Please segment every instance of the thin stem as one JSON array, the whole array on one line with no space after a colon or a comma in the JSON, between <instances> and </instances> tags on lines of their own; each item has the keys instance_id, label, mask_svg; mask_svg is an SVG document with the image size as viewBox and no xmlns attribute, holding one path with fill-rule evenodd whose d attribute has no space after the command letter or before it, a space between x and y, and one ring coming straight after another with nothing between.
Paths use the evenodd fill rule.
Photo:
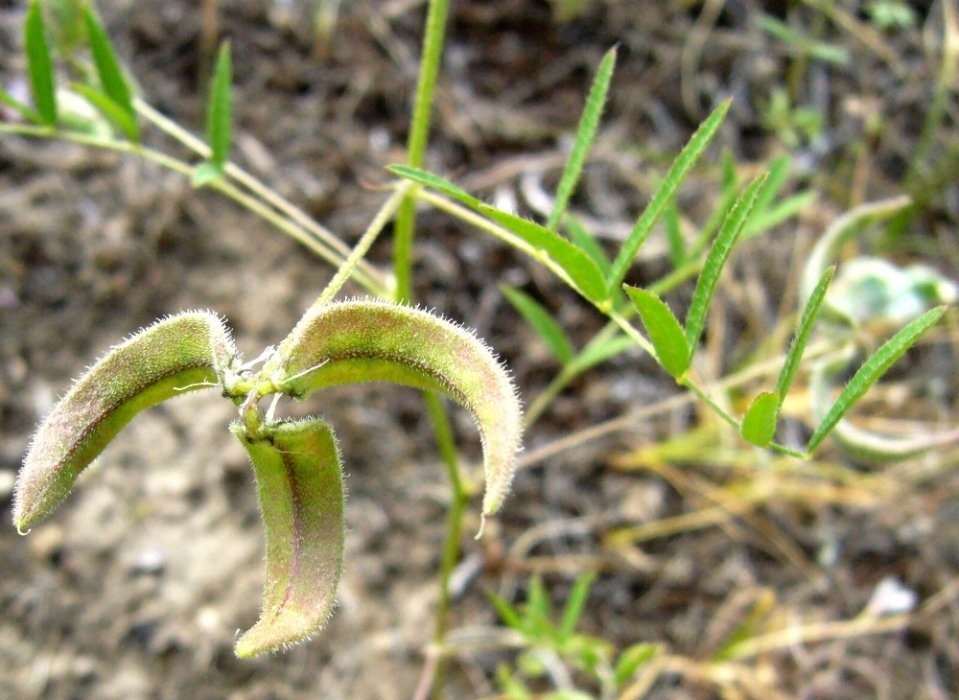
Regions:
<instances>
[{"instance_id":1,"label":"thin stem","mask_svg":"<svg viewBox=\"0 0 959 700\"><path fill-rule=\"evenodd\" d=\"M428 140L435 86L441 62L448 11L448 0L429 0L420 69L407 148L407 164L413 167L421 167L423 161ZM415 198L412 193L403 201L396 218L394 246L394 271L396 278L396 300L401 301L410 301L412 291L411 270L412 262L412 244L415 226Z\"/></svg>"},{"instance_id":2,"label":"thin stem","mask_svg":"<svg viewBox=\"0 0 959 700\"><path fill-rule=\"evenodd\" d=\"M464 487L448 416L438 397L429 391L424 396L427 408L432 418L437 442L449 472L451 500L447 517L447 530L440 576L440 599L437 613L435 639L440 647L446 639L451 601L450 581L459 556L463 514L469 496ZM420 167L423 161L430 131L430 119L436 81L441 63L448 9L448 0L429 0L420 68L407 147L407 164L413 167ZM395 277L394 299L399 302L412 302L412 251L416 213L415 189L404 189L394 225L393 269ZM445 676L445 664L441 658L436 661L435 673L432 678L434 694L439 694L443 688Z\"/></svg>"},{"instance_id":3,"label":"thin stem","mask_svg":"<svg viewBox=\"0 0 959 700\"><path fill-rule=\"evenodd\" d=\"M437 609L434 641L438 647L442 647L447 635L449 626L449 613L452 602L450 583L460 555L460 545L465 509L470 497L470 492L463 480L449 418L439 396L432 392L424 392L424 401L433 422L434 432L440 453L447 468L451 492L451 499L447 514L446 532L440 574L440 596ZM437 659L432 679L434 689L442 689L445 675L445 660L441 657Z\"/></svg>"},{"instance_id":4,"label":"thin stem","mask_svg":"<svg viewBox=\"0 0 959 700\"><path fill-rule=\"evenodd\" d=\"M517 466L518 469L525 469L540 463L565 451L592 441L607 437L618 432L633 429L637 422L642 421L672 410L676 410L694 402L696 394L690 390L684 393L676 395L650 406L645 406L618 417L585 428L524 453ZM706 388L710 391L727 391L744 385L757 379L779 373L786 354L783 354L758 363L715 382ZM837 346L833 341L819 341L808 346L803 359L808 362L819 359L830 358L842 345Z\"/></svg>"},{"instance_id":5,"label":"thin stem","mask_svg":"<svg viewBox=\"0 0 959 700\"><path fill-rule=\"evenodd\" d=\"M412 184L399 187L383 205L357 243L353 250L339 268L336 273L313 306L315 307L323 306L329 303L353 273L357 265L361 261L377 238L392 218L400 204L407 195Z\"/></svg>"},{"instance_id":6,"label":"thin stem","mask_svg":"<svg viewBox=\"0 0 959 700\"><path fill-rule=\"evenodd\" d=\"M648 291L661 296L674 289L686 281L693 278L701 271L705 259L703 255L692 261L684 263L648 287Z\"/></svg>"},{"instance_id":7,"label":"thin stem","mask_svg":"<svg viewBox=\"0 0 959 700\"><path fill-rule=\"evenodd\" d=\"M701 389L689 379L684 379L679 383L691 391L717 415L733 427L738 431L740 427L739 422L728 413L714 401Z\"/></svg>"},{"instance_id":8,"label":"thin stem","mask_svg":"<svg viewBox=\"0 0 959 700\"><path fill-rule=\"evenodd\" d=\"M608 314L611 320L613 321L648 354L653 357L657 357L655 350L650 342L638 331L618 312L614 310L610 310Z\"/></svg>"},{"instance_id":9,"label":"thin stem","mask_svg":"<svg viewBox=\"0 0 959 700\"><path fill-rule=\"evenodd\" d=\"M445 212L499 239L547 267L551 273L570 287L575 289L575 284L566 272L540 249L535 248L511 232L465 207L455 203L447 198L423 189L418 189L415 194L416 198L425 202L435 208Z\"/></svg>"},{"instance_id":10,"label":"thin stem","mask_svg":"<svg viewBox=\"0 0 959 700\"><path fill-rule=\"evenodd\" d=\"M224 168L224 173L248 190L254 195L276 209L303 230L304 234L296 240L301 240L307 236L314 238L324 246L341 255L335 259L323 257L337 267L350 252L349 246L294 204L263 183L254 176L234 163L228 162ZM210 157L212 151L205 142L162 114L144 101L136 99L133 104L138 113L161 131L204 158ZM356 278L365 278L385 291L389 285L383 274L367 262L362 260L357 266ZM364 284L371 291L375 290Z\"/></svg>"},{"instance_id":11,"label":"thin stem","mask_svg":"<svg viewBox=\"0 0 959 700\"><path fill-rule=\"evenodd\" d=\"M153 149L127 141L101 138L78 132L64 131L46 126L40 126L0 122L0 133L6 133L32 137L54 138L83 145L92 146L113 151L137 155L171 170L188 176L192 175L193 167L186 163Z\"/></svg>"},{"instance_id":12,"label":"thin stem","mask_svg":"<svg viewBox=\"0 0 959 700\"><path fill-rule=\"evenodd\" d=\"M571 365L567 364L530 404L524 413L524 426L528 429L539 419L550 403L579 373Z\"/></svg>"},{"instance_id":13,"label":"thin stem","mask_svg":"<svg viewBox=\"0 0 959 700\"><path fill-rule=\"evenodd\" d=\"M96 137L81 133L21 124L0 123L0 132L34 137L55 138L65 141L137 156L190 178L195 170L192 165L154 149L126 141ZM342 264L344 256L333 250L323 242L310 235L295 223L253 197L224 180L215 180L206 185L225 195L296 240L325 260L335 266ZM373 294L384 295L388 292L385 283L372 276L360 270L355 270L354 275L357 282Z\"/></svg>"},{"instance_id":14,"label":"thin stem","mask_svg":"<svg viewBox=\"0 0 959 700\"><path fill-rule=\"evenodd\" d=\"M539 419L550 403L565 387L587 369L579 364L579 360L594 347L608 341L617 331L618 327L616 323L609 322L580 350L574 358L567 363L541 393L531 402L524 415L524 424L527 429Z\"/></svg>"}]
</instances>

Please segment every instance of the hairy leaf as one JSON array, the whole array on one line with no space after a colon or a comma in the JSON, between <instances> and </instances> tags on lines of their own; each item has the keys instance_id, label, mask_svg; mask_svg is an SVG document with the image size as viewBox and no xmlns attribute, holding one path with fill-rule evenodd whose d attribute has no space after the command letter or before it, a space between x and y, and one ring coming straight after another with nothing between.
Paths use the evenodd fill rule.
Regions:
<instances>
[{"instance_id":1,"label":"hairy leaf","mask_svg":"<svg viewBox=\"0 0 959 700\"><path fill-rule=\"evenodd\" d=\"M808 300L799 323L782 369L778 379L775 391L779 394L779 405L781 406L798 370L801 359L822 305L828 287L837 269L833 266L826 269Z\"/></svg>"},{"instance_id":2,"label":"hairy leaf","mask_svg":"<svg viewBox=\"0 0 959 700\"><path fill-rule=\"evenodd\" d=\"M651 201L635 224L614 262L612 272L607 280L607 292L611 294L620 286L639 249L648 237L667 206L677 192L716 134L730 108L731 103L728 99L720 105L700 126L674 162L666 176L656 191Z\"/></svg>"},{"instance_id":3,"label":"hairy leaf","mask_svg":"<svg viewBox=\"0 0 959 700\"><path fill-rule=\"evenodd\" d=\"M509 231L537 251L543 252L568 275L573 287L587 299L594 303L601 303L606 297L602 273L597 265L587 253L552 230L516 215L492 207L473 197L453 183L431 173L406 166L389 166L388 170L399 176L422 185L435 189L453 198Z\"/></svg>"},{"instance_id":4,"label":"hairy leaf","mask_svg":"<svg viewBox=\"0 0 959 700\"><path fill-rule=\"evenodd\" d=\"M257 623L238 640L235 651L239 657L248 657L282 648L304 640L324 626L332 611L342 568L344 541L344 493L339 453L330 427L321 419L267 424L254 436L239 421L230 428L248 451L255 471L260 506L266 533L266 579L261 617Z\"/></svg>"},{"instance_id":5,"label":"hairy leaf","mask_svg":"<svg viewBox=\"0 0 959 700\"><path fill-rule=\"evenodd\" d=\"M348 301L313 308L305 315L264 366L262 375L270 379L258 390L263 395L277 391L301 398L324 386L381 380L442 392L471 412L478 426L483 444L487 488L483 504L483 514L491 514L498 509L509 488L521 439L522 424L520 404L514 387L507 373L486 346L468 330L423 311L400 305L375 301Z\"/></svg>"},{"instance_id":6,"label":"hairy leaf","mask_svg":"<svg viewBox=\"0 0 959 700\"><path fill-rule=\"evenodd\" d=\"M603 276L596 264L583 250L551 230L519 216L502 211L479 202L476 211L502 226L521 238L535 248L546 252L569 276L578 291L588 300L598 304L604 300Z\"/></svg>"},{"instance_id":7,"label":"hairy leaf","mask_svg":"<svg viewBox=\"0 0 959 700\"><path fill-rule=\"evenodd\" d=\"M69 492L76 478L137 413L166 399L222 381L232 370L236 353L228 332L219 318L210 312L187 312L163 320L145 329L111 350L79 379L45 419L35 435L17 480L13 516L14 524L22 531L46 517Z\"/></svg>"}]
</instances>

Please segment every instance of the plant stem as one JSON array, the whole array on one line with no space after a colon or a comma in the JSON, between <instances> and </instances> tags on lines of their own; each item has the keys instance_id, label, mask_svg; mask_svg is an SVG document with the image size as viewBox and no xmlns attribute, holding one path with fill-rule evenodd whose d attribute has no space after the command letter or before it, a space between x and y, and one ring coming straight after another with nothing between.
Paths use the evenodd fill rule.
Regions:
<instances>
[{"instance_id":1,"label":"plant stem","mask_svg":"<svg viewBox=\"0 0 959 700\"><path fill-rule=\"evenodd\" d=\"M446 638L451 600L450 580L459 556L463 514L468 495L464 488L449 420L444 407L438 397L430 392L424 392L424 400L431 416L438 445L449 472L451 500L447 516L447 529L440 575L440 596L436 621L435 640L441 647ZM407 164L413 167L421 167L428 141L434 92L442 56L448 12L448 0L429 0L420 68L407 147ZM412 247L415 227L416 205L415 189L407 189L398 210L394 226L394 246L393 257L395 281L394 298L400 303L412 301ZM445 675L445 662L439 658L433 678L433 692L438 696L442 691Z\"/></svg>"},{"instance_id":2,"label":"plant stem","mask_svg":"<svg viewBox=\"0 0 959 700\"><path fill-rule=\"evenodd\" d=\"M566 365L530 404L524 413L524 425L527 429L539 419L551 401L580 373L573 370L570 365Z\"/></svg>"},{"instance_id":3,"label":"plant stem","mask_svg":"<svg viewBox=\"0 0 959 700\"><path fill-rule=\"evenodd\" d=\"M597 333L571 361L566 364L547 386L530 404L524 414L524 424L527 429L539 418L554 398L571 382L585 370L578 362L589 350L609 340L617 331L618 327L616 323L610 322Z\"/></svg>"},{"instance_id":4,"label":"plant stem","mask_svg":"<svg viewBox=\"0 0 959 700\"><path fill-rule=\"evenodd\" d=\"M340 266L336 273L313 306L315 307L323 306L329 303L351 275L359 262L368 251L379 235L392 218L400 204L406 196L412 184L397 189L383 205L359 240L351 253Z\"/></svg>"},{"instance_id":5,"label":"plant stem","mask_svg":"<svg viewBox=\"0 0 959 700\"><path fill-rule=\"evenodd\" d=\"M157 150L127 141L99 138L82 133L21 124L0 123L0 132L35 137L54 138L83 145L135 155L190 178L194 171L194 166ZM259 199L243 191L224 179L211 181L207 186L220 192L282 231L334 266L341 265L349 252L349 248L342 244L347 254L334 249L327 240L321 240ZM388 287L379 272L372 268L354 270L354 277L358 283L373 294L384 296L389 292Z\"/></svg>"},{"instance_id":6,"label":"plant stem","mask_svg":"<svg viewBox=\"0 0 959 700\"><path fill-rule=\"evenodd\" d=\"M465 509L470 497L470 490L465 486L461 473L457 454L448 415L439 396L432 392L424 392L424 401L433 422L434 432L439 450L447 469L451 491L451 500L448 508L446 530L440 573L440 595L437 608L434 641L438 648L442 648L447 636L449 625L449 616L452 600L450 585L451 579L460 555L460 543ZM441 656L437 659L433 679L433 687L437 694L443 689L445 675L445 659Z\"/></svg>"},{"instance_id":7,"label":"plant stem","mask_svg":"<svg viewBox=\"0 0 959 700\"><path fill-rule=\"evenodd\" d=\"M462 206L441 195L436 194L427 190L419 189L414 192L416 197L435 208L445 212L499 239L547 267L550 272L570 287L575 289L575 284L566 272L543 251L532 246L505 228Z\"/></svg>"},{"instance_id":8,"label":"plant stem","mask_svg":"<svg viewBox=\"0 0 959 700\"><path fill-rule=\"evenodd\" d=\"M610 319L613 321L648 354L653 357L657 357L655 350L650 342L638 331L620 314L614 310L610 310L608 313Z\"/></svg>"},{"instance_id":9,"label":"plant stem","mask_svg":"<svg viewBox=\"0 0 959 700\"><path fill-rule=\"evenodd\" d=\"M419 76L410 131L407 146L407 164L412 167L421 167L424 157L429 134L434 91L442 56L448 10L448 0L430 0L427 15ZM396 301L410 301L412 297L411 269L412 265L412 244L415 226L415 198L411 192L401 205L395 222L394 257L394 271L396 278Z\"/></svg>"},{"instance_id":10,"label":"plant stem","mask_svg":"<svg viewBox=\"0 0 959 700\"><path fill-rule=\"evenodd\" d=\"M690 390L718 416L738 431L740 427L739 422L728 413L714 401L701 389L691 381L687 379L683 379L680 383L680 385Z\"/></svg>"},{"instance_id":11,"label":"plant stem","mask_svg":"<svg viewBox=\"0 0 959 700\"><path fill-rule=\"evenodd\" d=\"M228 162L224 167L224 173L262 200L276 209L313 237L345 258L350 252L349 247L335 235L301 209L234 163ZM137 99L133 103L138 113L163 132L202 157L209 158L212 153L209 147L205 142L163 115L144 101ZM357 266L358 270L357 277L365 277L374 281L385 290L389 285L381 272L365 261L361 261ZM339 265L343 258L331 263Z\"/></svg>"}]
</instances>

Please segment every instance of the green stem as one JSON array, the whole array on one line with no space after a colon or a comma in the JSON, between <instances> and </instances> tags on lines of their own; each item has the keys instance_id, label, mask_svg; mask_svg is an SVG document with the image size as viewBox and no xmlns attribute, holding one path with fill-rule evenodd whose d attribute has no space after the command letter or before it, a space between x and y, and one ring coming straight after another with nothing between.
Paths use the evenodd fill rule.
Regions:
<instances>
[{"instance_id":1,"label":"green stem","mask_svg":"<svg viewBox=\"0 0 959 700\"><path fill-rule=\"evenodd\" d=\"M322 245L341 255L340 259L328 261L337 266L350 254L350 249L345 243L302 210L252 175L232 162L228 162L223 169L225 174L288 218L304 231L303 235L315 238ZM205 142L163 115L144 101L137 99L134 103L135 108L140 115L161 131L202 157L209 158L212 152ZM363 260L357 266L356 279L364 278L379 287L382 295L389 286L382 273ZM364 284L371 291L375 290Z\"/></svg>"},{"instance_id":2,"label":"green stem","mask_svg":"<svg viewBox=\"0 0 959 700\"><path fill-rule=\"evenodd\" d=\"M698 386L688 379L683 379L679 385L686 387L691 391L717 415L733 427L738 431L740 427L739 422L714 401L702 390Z\"/></svg>"},{"instance_id":3,"label":"green stem","mask_svg":"<svg viewBox=\"0 0 959 700\"><path fill-rule=\"evenodd\" d=\"M399 187L383 205L355 246L353 250L339 268L336 273L313 306L315 307L323 306L329 303L354 271L357 265L363 258L384 228L390 221L412 185Z\"/></svg>"},{"instance_id":4,"label":"green stem","mask_svg":"<svg viewBox=\"0 0 959 700\"><path fill-rule=\"evenodd\" d=\"M580 373L571 369L570 365L566 365L531 403L524 413L524 424L527 429L539 418L546 409L551 401Z\"/></svg>"},{"instance_id":5,"label":"green stem","mask_svg":"<svg viewBox=\"0 0 959 700\"><path fill-rule=\"evenodd\" d=\"M608 314L611 320L613 321L646 352L652 357L657 357L655 350L651 343L638 331L618 312L614 310L610 310Z\"/></svg>"},{"instance_id":6,"label":"green stem","mask_svg":"<svg viewBox=\"0 0 959 700\"><path fill-rule=\"evenodd\" d=\"M418 189L415 194L416 198L425 202L431 206L447 213L499 239L547 267L551 273L575 290L575 284L566 272L543 251L532 246L505 228L462 206L441 195L436 194L424 189Z\"/></svg>"},{"instance_id":7,"label":"green stem","mask_svg":"<svg viewBox=\"0 0 959 700\"><path fill-rule=\"evenodd\" d=\"M81 133L21 124L0 123L0 132L34 137L55 138L65 141L138 156L184 176L192 177L194 166L154 149L130 142L96 137ZM310 234L291 220L252 196L223 179L212 181L207 185L228 197L285 233L331 264L337 267L343 263L345 256ZM382 296L388 292L386 283L358 269L353 272L356 281L373 294Z\"/></svg>"},{"instance_id":8,"label":"green stem","mask_svg":"<svg viewBox=\"0 0 959 700\"><path fill-rule=\"evenodd\" d=\"M448 0L430 0L427 16L419 76L407 148L407 163L412 167L422 167L429 134L434 91L442 56L448 10ZM401 301L410 301L412 297L412 247L415 225L415 198L411 192L401 205L395 222L394 259L394 271L396 278L396 300Z\"/></svg>"},{"instance_id":9,"label":"green stem","mask_svg":"<svg viewBox=\"0 0 959 700\"><path fill-rule=\"evenodd\" d=\"M447 635L449 611L451 605L450 580L460 554L460 539L464 511L469 495L464 487L448 416L438 397L427 391L424 395L427 408L432 418L438 446L448 469L452 497L447 517L447 530L440 576L440 597L436 621L435 641L441 647ZM428 142L434 91L442 56L448 12L448 0L429 0L420 69L407 147L407 164L413 167L421 167ZM394 299L399 302L412 302L412 251L416 213L416 189L407 189L399 206L394 225L394 248L393 255L395 282ZM434 694L439 694L444 686L445 666L441 656L437 662L433 683Z\"/></svg>"},{"instance_id":10,"label":"green stem","mask_svg":"<svg viewBox=\"0 0 959 700\"><path fill-rule=\"evenodd\" d=\"M449 614L452 602L450 583L460 555L460 541L462 533L465 509L471 495L463 480L449 418L439 396L432 392L424 392L424 399L434 427L434 432L439 450L447 469L451 491L451 500L447 514L446 531L440 573L440 596L437 610L434 640L438 647L442 648L447 636L449 625ZM439 690L444 686L445 662L442 656L438 659L433 680L433 688Z\"/></svg>"},{"instance_id":11,"label":"green stem","mask_svg":"<svg viewBox=\"0 0 959 700\"><path fill-rule=\"evenodd\" d=\"M527 429L539 418L554 398L586 369L579 364L579 360L589 351L596 346L606 342L617 332L618 326L613 322L609 322L585 345L573 359L566 364L547 386L530 404L524 414L524 424Z\"/></svg>"}]
</instances>

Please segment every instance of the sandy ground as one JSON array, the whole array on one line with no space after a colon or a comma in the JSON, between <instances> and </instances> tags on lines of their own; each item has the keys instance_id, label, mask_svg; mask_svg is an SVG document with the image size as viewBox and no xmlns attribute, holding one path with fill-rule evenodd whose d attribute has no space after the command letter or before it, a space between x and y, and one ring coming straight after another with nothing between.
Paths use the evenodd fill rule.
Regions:
<instances>
[{"instance_id":1,"label":"sandy ground","mask_svg":"<svg viewBox=\"0 0 959 700\"><path fill-rule=\"evenodd\" d=\"M252 479L244 452L226 430L234 409L213 392L191 395L141 414L111 445L54 517L26 538L0 527L0 699L200 699L411 698L432 636L448 490L429 422L416 392L385 386L332 389L307 405L284 405L289 415L320 414L336 425L349 477L347 560L338 609L325 632L289 652L251 661L234 659L232 641L258 617L264 548ZM464 576L451 623L460 633L497 624L483 589L520 601L531 571L541 571L557 601L583 569L600 571L582 626L618 646L649 640L694 661L707 661L760 601L773 602L764 624L825 622L856 617L881 581L891 577L936 606L899 631L784 647L746 660L732 681L672 671L653 686L649 698L945 698L959 695L959 609L949 587L959 572L957 482L948 453L872 481L806 474L794 484L806 496L785 496L785 481L746 479L771 490L756 506L706 526L618 548L608 536L614 529L699 510L715 502L712 489L738 481L761 457L740 449L729 462L729 440L687 405L523 469L502 515L483 542L473 542L479 504L473 504L464 535ZM189 308L210 308L226 317L247 357L282 339L323 287L332 271L299 246L233 204L147 162L68 144L3 136L0 141L0 504L8 520L13 480L33 428L77 374L107 348L160 316ZM598 2L581 19L558 25L542 1L455 2L429 166L490 197L513 195L526 207L531 186L554 183L592 73L608 46L620 42L620 60L607 117L575 206L613 243L636 217L652 184L710 105L730 94L737 100L719 140L750 172L784 148L763 124L762 106L787 70L791 55L749 20L761 9L780 14L787 3L729 2L711 26L693 3ZM327 57L317 57L304 21L284 26L265 0L222 2L222 33L233 41L236 77L236 160L351 242L384 200L382 165L401 161L424 7L417 1L345 2ZM765 333L809 243L851 200L897 194L936 71L917 28L885 43L901 66L839 29L824 29L855 57L844 69L813 62L801 79L803 97L827 115L823 138L793 151L800 185L821 191L818 207L739 253L733 283L727 284L709 331L709 352L715 373L733 370ZM478 330L509 364L528 403L549 382L557 366L496 289L504 281L544 298L578 343L600 329L601 320L546 273L490 239L433 212L422 216L415 292L421 303ZM101 13L148 102L198 131L199 12L192 2L103 0ZM528 449L673 395L677 390L648 359L627 353L573 383L527 436ZM944 188L911 251L954 273L956 192ZM505 650L463 652L451 665L449 697L494 697L494 670L516 654ZM22 82L21 3L0 3L0 81ZM683 213L701 222L717 199L717 170L709 166L682 190ZM662 460L625 451L698 427L687 436L705 441L698 453ZM909 360L916 376L955 375L956 358L947 342ZM667 270L656 239L632 281L655 279ZM455 427L468 459L479 458L478 441L467 414L455 413ZM947 379L944 396L931 410L944 423L954 416L955 385ZM883 138L870 143L864 109L887 119ZM857 178L856 143L869 145L868 177ZM814 497L815 489L846 484L843 497ZM153 133L148 143L175 148ZM386 264L384 244L371 257ZM930 7L912 2L924 20Z\"/></svg>"}]
</instances>

